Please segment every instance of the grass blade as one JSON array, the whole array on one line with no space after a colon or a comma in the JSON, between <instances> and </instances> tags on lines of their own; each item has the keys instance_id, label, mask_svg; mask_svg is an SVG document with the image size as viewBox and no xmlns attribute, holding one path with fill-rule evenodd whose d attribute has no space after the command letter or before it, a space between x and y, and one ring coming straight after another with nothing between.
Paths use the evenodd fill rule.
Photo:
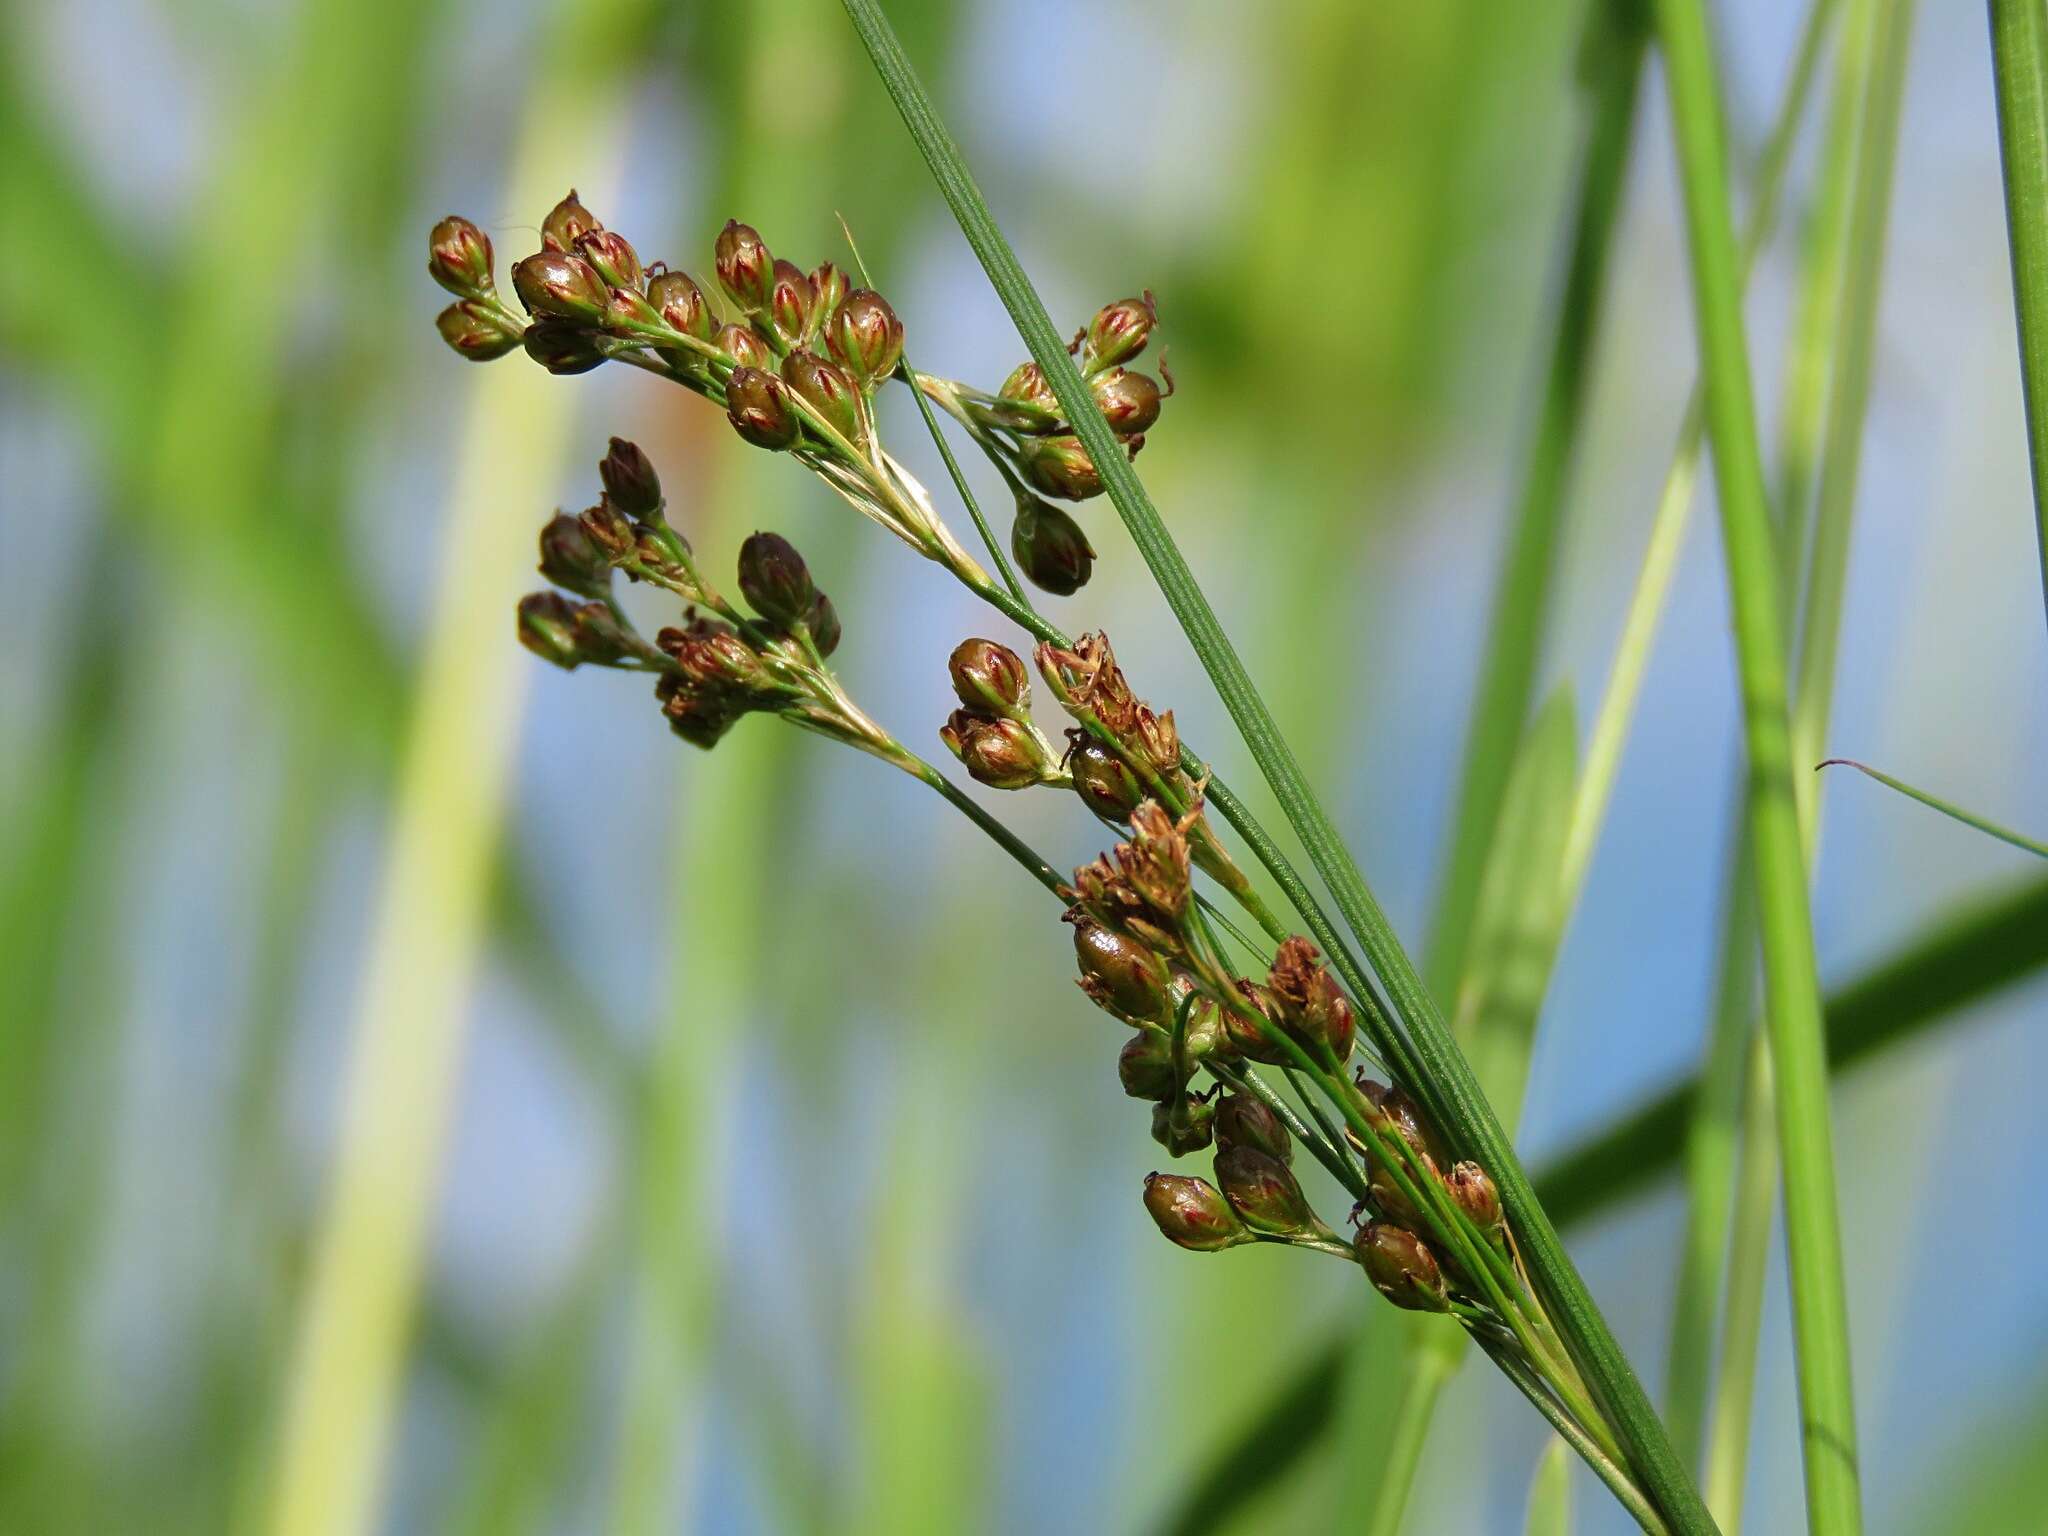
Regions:
<instances>
[{"instance_id":1,"label":"grass blade","mask_svg":"<svg viewBox=\"0 0 2048 1536\"><path fill-rule=\"evenodd\" d=\"M1526 1536L1568 1536L1572 1528L1571 1484L1571 1460L1569 1448L1561 1439L1553 1438L1542 1454L1532 1484L1525 1527Z\"/></svg>"},{"instance_id":2,"label":"grass blade","mask_svg":"<svg viewBox=\"0 0 2048 1536\"><path fill-rule=\"evenodd\" d=\"M1988 8L2022 381L2045 601L2048 597L2048 451L2048 21L2038 0L1988 0Z\"/></svg>"},{"instance_id":3,"label":"grass blade","mask_svg":"<svg viewBox=\"0 0 2048 1536\"><path fill-rule=\"evenodd\" d=\"M1678 1529L1690 1533L1713 1529L1695 1488L1670 1446L1652 1406L1539 1204L1512 1146L1388 920L1350 856L1169 533L1119 447L988 208L876 0L843 0L849 15L956 218L1094 463L1127 529L1318 872L1405 1021L1440 1125L1492 1172L1524 1243L1524 1257L1551 1314L1654 1500Z\"/></svg>"},{"instance_id":4,"label":"grass blade","mask_svg":"<svg viewBox=\"0 0 2048 1536\"><path fill-rule=\"evenodd\" d=\"M1780 572L1765 493L1743 320L1718 85L1702 0L1658 0L1657 10L1687 215L1710 440L1714 449L1742 693L1750 786L1747 817L1754 855L1770 1031L1776 1072L1811 1529L1819 1536L1848 1536L1861 1528L1853 1396L1820 996L1790 743L1785 634L1779 594Z\"/></svg>"},{"instance_id":5,"label":"grass blade","mask_svg":"<svg viewBox=\"0 0 2048 1536\"><path fill-rule=\"evenodd\" d=\"M1527 717L1553 592L1567 480L1578 440L1599 325L1606 268L1625 184L1647 38L1638 9L1601 0L1590 12L1581 54L1597 72L1572 224L1572 239L1538 421L1492 609L1486 648L1468 719L1464 763L1438 901L1431 919L1423 972L1439 995L1448 995L1463 974L1480 888L1510 772Z\"/></svg>"},{"instance_id":6,"label":"grass blade","mask_svg":"<svg viewBox=\"0 0 2048 1536\"><path fill-rule=\"evenodd\" d=\"M2048 845L1995 823L1856 760L1833 757L1818 764L1816 770L1833 766L1847 766L1890 788L1980 832L2037 856L2048 857Z\"/></svg>"}]
</instances>

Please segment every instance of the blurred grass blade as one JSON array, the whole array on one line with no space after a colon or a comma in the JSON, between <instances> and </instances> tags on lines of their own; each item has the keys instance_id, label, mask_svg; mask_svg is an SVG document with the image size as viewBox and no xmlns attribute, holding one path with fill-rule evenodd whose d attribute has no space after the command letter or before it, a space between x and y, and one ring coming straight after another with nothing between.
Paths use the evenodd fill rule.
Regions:
<instances>
[{"instance_id":1,"label":"blurred grass blade","mask_svg":"<svg viewBox=\"0 0 2048 1536\"><path fill-rule=\"evenodd\" d=\"M1593 101L1571 224L1572 238L1537 424L1489 620L1485 653L1468 717L1462 774L1438 899L1430 924L1423 972L1437 995L1450 996L1462 976L1483 877L1509 774L1522 736L1552 604L1568 478L1577 448L1604 298L1606 269L1626 180L1647 35L1639 7L1615 0L1595 0L1579 50Z\"/></svg>"},{"instance_id":2,"label":"blurred grass blade","mask_svg":"<svg viewBox=\"0 0 2048 1536\"><path fill-rule=\"evenodd\" d=\"M2016 318L2044 596L2048 600L2048 420L2048 20L2040 0L1988 0L1988 7Z\"/></svg>"},{"instance_id":3,"label":"blurred grass blade","mask_svg":"<svg viewBox=\"0 0 2048 1536\"><path fill-rule=\"evenodd\" d=\"M1718 81L1702 0L1656 0L1687 219L1694 292L1742 693L1750 791L1747 800L1765 967L1767 1014L1776 1070L1810 1525L1816 1536L1852 1536L1861 1529L1856 1427L1820 992L1789 739L1786 632L1771 517L1766 503L1744 326Z\"/></svg>"},{"instance_id":4,"label":"blurred grass blade","mask_svg":"<svg viewBox=\"0 0 2048 1536\"><path fill-rule=\"evenodd\" d=\"M1838 1074L1937 1029L1964 1009L2048 967L2048 879L1952 906L1892 956L1832 993L1827 1003L1830 1069ZM1697 1088L1696 1080L1686 1080L1560 1156L1543 1171L1538 1186L1562 1223L1584 1220L1637 1193L1668 1171L1675 1160Z\"/></svg>"},{"instance_id":5,"label":"blurred grass blade","mask_svg":"<svg viewBox=\"0 0 2048 1536\"><path fill-rule=\"evenodd\" d=\"M1722 1310L1719 1370L1711 1411L1704 1482L1709 1505L1729 1536L1738 1531L1742 1520L1769 1258L1779 1177L1778 1144L1771 1113L1773 1098L1770 1058L1761 1034L1748 1033L1747 1071L1739 1118L1741 1141L1727 1233L1725 1302Z\"/></svg>"},{"instance_id":6,"label":"blurred grass blade","mask_svg":"<svg viewBox=\"0 0 2048 1536\"><path fill-rule=\"evenodd\" d=\"M2040 857L2048 857L2048 845L1986 819L1858 761L1834 757L1818 764L1816 769L1834 766L1847 766L1886 786L1963 824L2022 850Z\"/></svg>"},{"instance_id":7,"label":"blurred grass blade","mask_svg":"<svg viewBox=\"0 0 2048 1536\"><path fill-rule=\"evenodd\" d=\"M1345 1363L1343 1348L1322 1347L1286 1376L1283 1385L1250 1416L1241 1432L1202 1464L1157 1530L1158 1536L1197 1536L1226 1529L1269 1488L1286 1479L1337 1420Z\"/></svg>"},{"instance_id":8,"label":"blurred grass blade","mask_svg":"<svg viewBox=\"0 0 2048 1536\"><path fill-rule=\"evenodd\" d=\"M375 1517L384 1450L395 1405L441 1151L461 1063L471 977L478 956L528 659L507 640L505 614L529 578L527 541L505 537L503 510L547 493L566 454L570 417L548 376L520 365L477 374L441 554L441 573L400 782L378 914L357 1002L337 1156L301 1313L269 1518L277 1536L368 1531ZM613 157L615 108L580 114L571 129L555 114L535 114L524 136L507 198L512 207L542 206L572 179ZM572 94L594 61L588 46L553 49L537 102ZM597 0L566 10L588 35L611 7Z\"/></svg>"},{"instance_id":9,"label":"blurred grass blade","mask_svg":"<svg viewBox=\"0 0 2048 1536\"><path fill-rule=\"evenodd\" d=\"M1570 1449L1562 1440L1553 1436L1540 1457L1530 1492L1525 1529L1527 1536L1569 1536L1572 1528L1571 1479L1572 1463Z\"/></svg>"},{"instance_id":10,"label":"blurred grass blade","mask_svg":"<svg viewBox=\"0 0 2048 1536\"><path fill-rule=\"evenodd\" d=\"M1689 1533L1713 1529L1690 1478L1675 1456L1645 1393L1538 1203L1512 1146L1383 911L1301 772L1299 764L1103 417L984 200L875 0L843 0L849 15L957 219L1104 482L1105 488L1283 810L1406 1024L1441 1126L1492 1173L1523 1242L1523 1257L1552 1317L1652 1498L1678 1530Z\"/></svg>"}]
</instances>

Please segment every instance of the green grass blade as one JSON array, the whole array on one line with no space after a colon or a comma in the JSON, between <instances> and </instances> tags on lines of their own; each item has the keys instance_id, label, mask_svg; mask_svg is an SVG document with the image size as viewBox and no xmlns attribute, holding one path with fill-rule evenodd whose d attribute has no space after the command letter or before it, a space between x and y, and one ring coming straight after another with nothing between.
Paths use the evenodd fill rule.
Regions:
<instances>
[{"instance_id":1,"label":"green grass blade","mask_svg":"<svg viewBox=\"0 0 2048 1536\"><path fill-rule=\"evenodd\" d=\"M2036 856L2048 857L2048 845L1986 819L1861 762L1843 758L1832 758L1819 763L1816 770L1832 766L1846 766L1971 828Z\"/></svg>"},{"instance_id":2,"label":"green grass blade","mask_svg":"<svg viewBox=\"0 0 2048 1536\"><path fill-rule=\"evenodd\" d=\"M1493 1174L1523 1242L1524 1258L1559 1330L1615 1427L1640 1478L1676 1528L1689 1533L1713 1529L1695 1488L1668 1443L1654 1410L1539 1204L1511 1144L1390 924L1300 770L1299 764L1082 380L875 0L844 0L881 77L970 243L1102 477L1107 493L1318 872L1405 1021L1440 1125Z\"/></svg>"},{"instance_id":3,"label":"green grass blade","mask_svg":"<svg viewBox=\"0 0 2048 1536\"><path fill-rule=\"evenodd\" d=\"M1542 1453L1531 1488L1525 1525L1526 1536L1569 1536L1572 1528L1571 1478L1572 1461L1569 1448L1561 1439L1553 1438Z\"/></svg>"},{"instance_id":4,"label":"green grass blade","mask_svg":"<svg viewBox=\"0 0 2048 1536\"><path fill-rule=\"evenodd\" d=\"M2048 430L2048 21L2038 0L1988 0L1988 5L2018 338L2044 595L2048 601Z\"/></svg>"},{"instance_id":5,"label":"green grass blade","mask_svg":"<svg viewBox=\"0 0 2048 1536\"><path fill-rule=\"evenodd\" d=\"M1780 577L1757 437L1716 71L1701 0L1658 0L1657 10L1686 208L1710 436L1715 457L1742 692L1750 786L1747 815L1754 852L1769 1024L1776 1068L1810 1523L1815 1536L1846 1536L1861 1529L1853 1394L1820 995L1792 761Z\"/></svg>"},{"instance_id":6,"label":"green grass blade","mask_svg":"<svg viewBox=\"0 0 2048 1536\"><path fill-rule=\"evenodd\" d=\"M1740 1120L1739 1182L1733 1191L1728 1229L1727 1271L1718 1380L1713 1405L1704 1481L1709 1504L1728 1536L1738 1532L1742 1518L1770 1246L1774 1227L1776 1189L1780 1176L1777 1142L1771 1112L1774 1097L1769 1054L1760 1035L1751 1034Z\"/></svg>"},{"instance_id":7,"label":"green grass blade","mask_svg":"<svg viewBox=\"0 0 2048 1536\"><path fill-rule=\"evenodd\" d=\"M1464 763L1439 896L1430 924L1423 972L1438 995L1449 995L1462 976L1480 889L1512 764L1522 738L1553 595L1567 482L1580 434L1603 301L1606 268L1626 181L1646 40L1637 7L1601 0L1589 14L1582 53L1594 69L1592 113L1580 168L1570 250L1538 419L1493 603L1484 657L1467 724Z\"/></svg>"}]
</instances>

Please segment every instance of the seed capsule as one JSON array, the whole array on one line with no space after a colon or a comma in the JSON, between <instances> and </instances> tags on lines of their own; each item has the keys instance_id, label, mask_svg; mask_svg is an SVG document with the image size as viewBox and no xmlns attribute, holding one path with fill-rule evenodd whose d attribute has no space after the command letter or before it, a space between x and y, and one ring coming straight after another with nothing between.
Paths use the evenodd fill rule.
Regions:
<instances>
[{"instance_id":1,"label":"seed capsule","mask_svg":"<svg viewBox=\"0 0 2048 1536\"><path fill-rule=\"evenodd\" d=\"M1395 1305L1410 1310L1441 1313L1449 1310L1448 1293L1442 1272L1431 1250L1413 1233L1401 1227L1375 1221L1362 1226L1354 1240L1354 1251L1374 1286Z\"/></svg>"},{"instance_id":2,"label":"seed capsule","mask_svg":"<svg viewBox=\"0 0 2048 1536\"><path fill-rule=\"evenodd\" d=\"M1492 1239L1503 1228L1503 1211L1498 1191L1490 1177L1478 1163L1467 1160L1455 1164L1446 1180L1447 1187L1459 1207L1480 1231Z\"/></svg>"},{"instance_id":3,"label":"seed capsule","mask_svg":"<svg viewBox=\"0 0 2048 1536\"><path fill-rule=\"evenodd\" d=\"M575 375L593 370L607 360L601 341L597 335L573 323L556 320L540 320L526 327L521 340L528 355L551 373L558 375Z\"/></svg>"},{"instance_id":4,"label":"seed capsule","mask_svg":"<svg viewBox=\"0 0 2048 1536\"><path fill-rule=\"evenodd\" d=\"M1043 590L1061 596L1071 595L1087 583L1092 573L1094 553L1077 521L1060 509L1042 501L1020 501L1012 530L1012 554L1026 577Z\"/></svg>"},{"instance_id":5,"label":"seed capsule","mask_svg":"<svg viewBox=\"0 0 2048 1536\"><path fill-rule=\"evenodd\" d=\"M827 596L820 591L815 597L805 620L813 643L821 656L829 658L837 648L841 639L841 625L835 609Z\"/></svg>"},{"instance_id":6,"label":"seed capsule","mask_svg":"<svg viewBox=\"0 0 2048 1536\"><path fill-rule=\"evenodd\" d=\"M1255 1240L1217 1189L1202 1178L1153 1172L1144 1181L1144 1204L1165 1237L1183 1248L1201 1252L1218 1251Z\"/></svg>"},{"instance_id":7,"label":"seed capsule","mask_svg":"<svg viewBox=\"0 0 2048 1536\"><path fill-rule=\"evenodd\" d=\"M773 279L768 313L773 327L786 347L799 347L809 333L813 293L808 276L792 262L778 259L773 265Z\"/></svg>"},{"instance_id":8,"label":"seed capsule","mask_svg":"<svg viewBox=\"0 0 2048 1536\"><path fill-rule=\"evenodd\" d=\"M1099 474L1077 436L1063 435L1027 438L1020 448L1019 465L1026 481L1042 493L1073 501L1083 501L1101 494L1103 488Z\"/></svg>"},{"instance_id":9,"label":"seed capsule","mask_svg":"<svg viewBox=\"0 0 2048 1536\"><path fill-rule=\"evenodd\" d=\"M612 231L593 229L578 237L574 244L573 250L593 267L609 286L620 289L638 289L643 279L643 268L635 250L625 237Z\"/></svg>"},{"instance_id":10,"label":"seed capsule","mask_svg":"<svg viewBox=\"0 0 2048 1536\"><path fill-rule=\"evenodd\" d=\"M577 641L575 606L558 591L530 593L520 600L517 609L517 630L520 644L545 661L566 670L573 670L582 660Z\"/></svg>"},{"instance_id":11,"label":"seed capsule","mask_svg":"<svg viewBox=\"0 0 2048 1536\"><path fill-rule=\"evenodd\" d=\"M727 384L727 412L729 421L744 440L756 446L772 450L788 449L801 438L801 426L785 395L785 386L773 375L753 366L736 368Z\"/></svg>"},{"instance_id":12,"label":"seed capsule","mask_svg":"<svg viewBox=\"0 0 2048 1536\"><path fill-rule=\"evenodd\" d=\"M428 269L435 282L460 299L482 299L494 291L493 254L489 238L471 221L452 214L435 225L430 234Z\"/></svg>"},{"instance_id":13,"label":"seed capsule","mask_svg":"<svg viewBox=\"0 0 2048 1536\"><path fill-rule=\"evenodd\" d=\"M848 442L857 444L862 441L861 422L856 389L850 377L841 369L808 351L792 351L782 362L780 374L791 389Z\"/></svg>"},{"instance_id":14,"label":"seed capsule","mask_svg":"<svg viewBox=\"0 0 2048 1536\"><path fill-rule=\"evenodd\" d=\"M719 282L735 303L748 313L765 313L771 304L774 285L774 259L759 235L751 226L730 219L716 240L715 269Z\"/></svg>"},{"instance_id":15,"label":"seed capsule","mask_svg":"<svg viewBox=\"0 0 2048 1536\"><path fill-rule=\"evenodd\" d=\"M1098 817L1113 824L1127 821L1131 813L1145 798L1146 791L1129 766L1106 745L1071 730L1068 737L1075 742L1066 760L1075 792Z\"/></svg>"},{"instance_id":16,"label":"seed capsule","mask_svg":"<svg viewBox=\"0 0 2048 1536\"><path fill-rule=\"evenodd\" d=\"M539 572L555 586L591 598L601 597L609 590L612 567L576 517L558 512L542 529L539 538Z\"/></svg>"},{"instance_id":17,"label":"seed capsule","mask_svg":"<svg viewBox=\"0 0 2048 1536\"><path fill-rule=\"evenodd\" d=\"M893 373L901 357L904 339L903 325L885 298L871 290L863 288L850 292L834 316L825 336L831 353L864 390Z\"/></svg>"},{"instance_id":18,"label":"seed capsule","mask_svg":"<svg viewBox=\"0 0 2048 1536\"><path fill-rule=\"evenodd\" d=\"M529 313L586 324L595 324L603 321L611 292L595 269L581 258L560 251L542 251L515 264L512 273L515 289Z\"/></svg>"},{"instance_id":19,"label":"seed capsule","mask_svg":"<svg viewBox=\"0 0 2048 1536\"><path fill-rule=\"evenodd\" d=\"M1264 1101L1246 1094L1230 1093L1223 1098L1217 1108L1216 1139L1219 1150L1226 1151L1238 1146L1250 1147L1284 1164L1291 1161L1291 1137L1277 1114Z\"/></svg>"},{"instance_id":20,"label":"seed capsule","mask_svg":"<svg viewBox=\"0 0 2048 1536\"><path fill-rule=\"evenodd\" d=\"M662 492L658 476L646 454L633 442L614 436L609 440L608 449L599 466L600 478L613 504L629 518L642 519L652 516L662 505Z\"/></svg>"},{"instance_id":21,"label":"seed capsule","mask_svg":"<svg viewBox=\"0 0 2048 1536\"><path fill-rule=\"evenodd\" d=\"M1215 1178L1229 1204L1252 1230L1279 1236L1301 1236L1327 1231L1314 1214L1293 1174L1281 1160L1254 1146L1240 1144L1220 1151L1215 1160Z\"/></svg>"},{"instance_id":22,"label":"seed capsule","mask_svg":"<svg viewBox=\"0 0 2048 1536\"><path fill-rule=\"evenodd\" d=\"M598 220L581 203L574 188L553 208L542 223L543 249L556 252L570 252L583 235L602 228Z\"/></svg>"},{"instance_id":23,"label":"seed capsule","mask_svg":"<svg viewBox=\"0 0 2048 1536\"><path fill-rule=\"evenodd\" d=\"M816 597L816 589L803 557L788 540L772 532L755 532L743 542L738 559L738 581L743 597L770 624L787 629L805 620Z\"/></svg>"},{"instance_id":24,"label":"seed capsule","mask_svg":"<svg viewBox=\"0 0 2048 1536\"><path fill-rule=\"evenodd\" d=\"M1024 432L1048 433L1056 430L1060 424L1061 408L1037 362L1027 362L1020 365L1006 378L999 391L999 399L1021 408L1010 420Z\"/></svg>"},{"instance_id":25,"label":"seed capsule","mask_svg":"<svg viewBox=\"0 0 2048 1536\"><path fill-rule=\"evenodd\" d=\"M727 324L715 334L714 343L739 366L768 370L775 366L773 353L757 334L748 327L736 324Z\"/></svg>"},{"instance_id":26,"label":"seed capsule","mask_svg":"<svg viewBox=\"0 0 2048 1536\"><path fill-rule=\"evenodd\" d=\"M647 297L669 327L678 332L705 341L711 340L717 329L717 324L698 284L686 273L679 271L665 271L652 278L648 283Z\"/></svg>"},{"instance_id":27,"label":"seed capsule","mask_svg":"<svg viewBox=\"0 0 2048 1536\"><path fill-rule=\"evenodd\" d=\"M1172 1156L1178 1158L1207 1148L1212 1143L1214 1111L1213 1106L1192 1095L1184 1095L1177 1106L1170 1102L1155 1104L1151 1124L1151 1136Z\"/></svg>"},{"instance_id":28,"label":"seed capsule","mask_svg":"<svg viewBox=\"0 0 2048 1536\"><path fill-rule=\"evenodd\" d=\"M1272 1065L1292 1065L1294 1060L1281 1044L1271 1038L1255 1018L1236 1008L1225 1008L1223 1012L1223 1028L1231 1050L1249 1061ZM1267 986L1241 978L1238 985L1251 1013L1277 1020L1280 1006Z\"/></svg>"},{"instance_id":29,"label":"seed capsule","mask_svg":"<svg viewBox=\"0 0 2048 1536\"><path fill-rule=\"evenodd\" d=\"M955 647L949 658L948 668L954 691L964 706L997 714L1010 714L1025 709L1029 695L1029 673L1022 659L1012 650L990 639L968 638Z\"/></svg>"},{"instance_id":30,"label":"seed capsule","mask_svg":"<svg viewBox=\"0 0 2048 1536\"><path fill-rule=\"evenodd\" d=\"M1144 374L1127 370L1118 366L1097 375L1090 381L1091 392L1112 429L1120 435L1142 434L1158 420L1161 407L1161 393L1157 384Z\"/></svg>"},{"instance_id":31,"label":"seed capsule","mask_svg":"<svg viewBox=\"0 0 2048 1536\"><path fill-rule=\"evenodd\" d=\"M1166 963L1151 950L1084 915L1078 908L1069 910L1065 918L1074 928L1073 940L1083 991L1097 1004L1128 1019L1163 1024L1171 1012L1170 975Z\"/></svg>"},{"instance_id":32,"label":"seed capsule","mask_svg":"<svg viewBox=\"0 0 2048 1536\"><path fill-rule=\"evenodd\" d=\"M1010 790L1024 789L1040 782L1048 768L1040 738L1026 725L1011 718L987 716L964 709L954 711L938 734L975 781L994 788Z\"/></svg>"},{"instance_id":33,"label":"seed capsule","mask_svg":"<svg viewBox=\"0 0 2048 1536\"><path fill-rule=\"evenodd\" d=\"M469 360L480 362L493 360L519 347L522 333L506 326L490 309L475 301L463 300L448 306L437 315L436 326L443 340L460 355Z\"/></svg>"},{"instance_id":34,"label":"seed capsule","mask_svg":"<svg viewBox=\"0 0 2048 1536\"><path fill-rule=\"evenodd\" d=\"M1092 374L1129 360L1143 351L1157 323L1156 306L1149 289L1141 299L1124 299L1103 307L1092 319L1087 329L1082 359L1083 372Z\"/></svg>"},{"instance_id":35,"label":"seed capsule","mask_svg":"<svg viewBox=\"0 0 2048 1536\"><path fill-rule=\"evenodd\" d=\"M1136 1099L1157 1101L1168 1097L1175 1091L1177 1080L1169 1041L1165 1035L1155 1030L1140 1029L1133 1033L1120 1050L1118 1061L1119 1080L1126 1095Z\"/></svg>"}]
</instances>

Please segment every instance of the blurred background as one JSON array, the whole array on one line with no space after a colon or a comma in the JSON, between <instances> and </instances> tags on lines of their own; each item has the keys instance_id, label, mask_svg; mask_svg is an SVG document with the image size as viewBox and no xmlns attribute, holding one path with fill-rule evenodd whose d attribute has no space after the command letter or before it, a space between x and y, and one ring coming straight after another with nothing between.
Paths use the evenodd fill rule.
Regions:
<instances>
[{"instance_id":1,"label":"blurred background","mask_svg":"<svg viewBox=\"0 0 2048 1536\"><path fill-rule=\"evenodd\" d=\"M1137 1199L1160 1154L1112 1071L1119 1035L1072 991L1068 942L1040 894L900 774L759 719L707 756L670 738L635 679L550 671L512 643L540 521L591 501L607 435L637 438L711 570L756 526L794 537L844 617L843 672L871 713L934 755L952 643L1001 621L685 393L621 368L574 380L459 362L435 336L424 232L460 210L517 260L567 185L642 253L702 272L728 215L806 265L844 256L843 213L923 368L993 388L1023 354L835 4L655 5L639 0L26 0L0 34L0 209L13 242L0 320L0 1528L21 1532L269 1530L283 1477L387 1531L1152 1531L1263 1402L1369 1301L1353 1273L1262 1248L1199 1261L1159 1241ZM1058 323L1152 287L1180 385L1140 467L1405 937L1418 942L1436 887L1489 595L1535 415L1585 103L1573 80L1582 5L920 1L891 8ZM1976 6L1929 0L1914 41L1831 746L2039 833L2048 694L1985 30ZM2012 987L1842 1083L1837 1112L1872 1530L2036 1530L2048 1409L2038 1198L2048 985ZM1521 1138L1535 1163L1695 1066L1708 1016L1736 710L1714 517L1696 515L1607 828L1542 1021ZM1656 71L1646 81L1541 680L1597 699L1694 366L1682 235ZM1827 794L1816 913L1825 976L1850 977L1954 903L2028 875L2025 859L1857 779ZM1082 512L1101 555L1093 585L1048 609L1069 630L1107 624L1135 684L1242 785L1257 779L1112 515ZM1412 1531L1518 1530L1541 1427L1493 1372L1464 1372L1425 1454ZM1659 1381L1681 1210L1670 1180L1572 1238L1633 1359ZM1773 1274L1750 1484L1751 1530L1802 1529L1789 1336ZM1718 7L1734 131L1753 145L1790 67L1800 7L1735 0ZM1345 1436L1327 1433L1231 1521L1241 1531L1350 1529ZM1766 253L1750 310L1763 410L1776 400L1796 242ZM287 1470L289 1435L387 1357L398 1369L387 1406ZM1058 796L1001 806L1059 864L1105 841ZM944 474L902 398L885 426L928 484ZM1628 1528L1583 1475L1580 1530Z\"/></svg>"}]
</instances>

